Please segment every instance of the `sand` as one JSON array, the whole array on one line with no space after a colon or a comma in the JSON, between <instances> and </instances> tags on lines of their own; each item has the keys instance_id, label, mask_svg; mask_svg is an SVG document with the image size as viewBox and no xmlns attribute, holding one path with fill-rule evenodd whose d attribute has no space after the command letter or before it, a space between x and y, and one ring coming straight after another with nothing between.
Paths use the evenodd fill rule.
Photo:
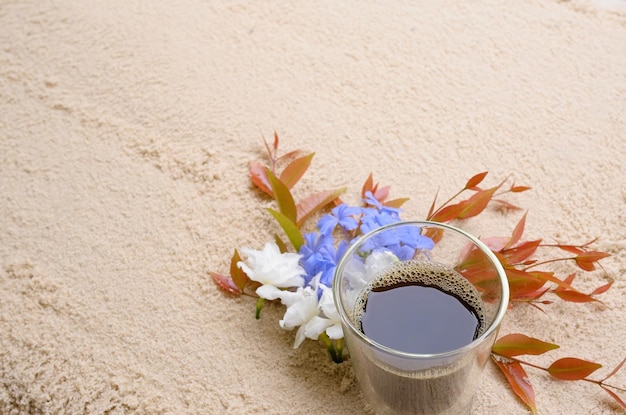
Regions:
<instances>
[{"instance_id":1,"label":"sand","mask_svg":"<svg viewBox=\"0 0 626 415\"><path fill-rule=\"evenodd\" d=\"M316 153L309 172L293 191L298 198L314 191L346 186L345 201L358 203L360 186L371 171L377 181L392 185L392 197L411 197L404 207L404 219L424 219L435 192L450 196L474 174L488 169L487 185L494 185L506 177L533 190L506 198L524 209L506 214L492 207L479 217L456 224L480 236L507 235L527 209L526 239L580 243L599 237L594 247L613 254L601 263L616 283L601 298L606 305L556 302L542 312L522 305L509 311L501 334L520 332L560 344L561 348L533 361L540 363L571 355L605 364L594 376L601 379L626 356L626 207L626 19L621 2L498 1L382 2L285 2L125 1L90 2L60 1L5 1L0 7L0 352L0 414L362 414L364 404L348 360L339 366L330 361L322 345L309 340L293 351L294 334L277 327L284 307L269 304L257 322L252 297L234 298L217 289L208 272L226 272L234 247L261 248L279 229L263 208L273 204L248 183L247 162L264 157L262 140L278 132L284 150L300 148ZM623 414L596 384L554 381L541 371L529 369L541 414ZM475 403L474 415L529 413L489 365ZM580 274L577 285L587 292L606 281L604 272ZM613 381L626 387L625 369Z\"/></svg>"}]
</instances>

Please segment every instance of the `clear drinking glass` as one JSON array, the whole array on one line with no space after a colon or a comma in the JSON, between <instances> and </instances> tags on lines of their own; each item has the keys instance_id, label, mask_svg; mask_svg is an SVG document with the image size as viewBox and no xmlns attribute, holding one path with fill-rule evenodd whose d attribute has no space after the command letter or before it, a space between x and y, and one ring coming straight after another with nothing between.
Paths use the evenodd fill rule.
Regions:
<instances>
[{"instance_id":1,"label":"clear drinking glass","mask_svg":"<svg viewBox=\"0 0 626 415\"><path fill-rule=\"evenodd\" d=\"M504 270L492 251L476 238L460 229L444 224L425 221L403 221L381 227L363 236L351 246L337 266L333 286L334 299L343 323L345 339L356 376L370 411L377 414L466 415L470 414L473 398L509 302L509 288ZM434 307L432 312L428 304L442 294L447 298L453 297L478 321L478 326L467 341L448 350L437 342L437 336L453 336L462 331L457 327L456 314ZM422 297L410 298L407 304L418 307L416 312L394 311L394 307L401 302L393 298L380 302L374 309L373 293L407 286L418 286ZM366 315L369 319L381 317L377 323L382 333L376 340L364 333ZM418 328L405 326L415 321L432 326L427 333ZM407 349L415 345L416 349L433 340L426 352ZM408 346L396 347L396 341L408 341ZM405 289L405 295L413 295L412 291ZM424 287L435 291L425 294Z\"/></svg>"}]
</instances>

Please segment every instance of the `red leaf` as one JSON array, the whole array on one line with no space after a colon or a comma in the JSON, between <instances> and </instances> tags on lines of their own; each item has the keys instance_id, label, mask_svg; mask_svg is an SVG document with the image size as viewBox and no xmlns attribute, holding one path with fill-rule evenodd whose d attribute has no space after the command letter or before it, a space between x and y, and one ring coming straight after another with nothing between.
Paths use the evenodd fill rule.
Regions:
<instances>
[{"instance_id":1,"label":"red leaf","mask_svg":"<svg viewBox=\"0 0 626 415\"><path fill-rule=\"evenodd\" d=\"M297 212L297 226L300 227L308 217L320 210L331 203L347 190L345 187L343 188L339 188L332 191L325 191L313 194L300 201L296 206Z\"/></svg>"},{"instance_id":2,"label":"red leaf","mask_svg":"<svg viewBox=\"0 0 626 415\"><path fill-rule=\"evenodd\" d=\"M511 238L504 248L505 249L509 248L513 246L520 240L522 235L524 231L525 224L527 213L525 213L520 220L516 226L512 234Z\"/></svg>"},{"instance_id":3,"label":"red leaf","mask_svg":"<svg viewBox=\"0 0 626 415\"><path fill-rule=\"evenodd\" d=\"M600 385L602 389L606 391L622 408L626 408L626 404L615 392L611 391L608 387L604 385Z\"/></svg>"},{"instance_id":4,"label":"red leaf","mask_svg":"<svg viewBox=\"0 0 626 415\"><path fill-rule=\"evenodd\" d=\"M235 249L233 255L231 259L230 270L230 275L232 280L236 286L240 290L242 293L246 285L250 280L248 276L244 271L239 268L237 264L241 261L238 251Z\"/></svg>"},{"instance_id":5,"label":"red leaf","mask_svg":"<svg viewBox=\"0 0 626 415\"><path fill-rule=\"evenodd\" d=\"M228 292L235 294L241 294L242 292L238 288L234 282L230 277L220 274L212 272L208 272L220 288Z\"/></svg>"},{"instance_id":6,"label":"red leaf","mask_svg":"<svg viewBox=\"0 0 626 415\"><path fill-rule=\"evenodd\" d=\"M524 369L520 363L503 357L492 355L492 359L508 381L514 392L528 407L534 415L537 412L535 397L533 388Z\"/></svg>"},{"instance_id":7,"label":"red leaf","mask_svg":"<svg viewBox=\"0 0 626 415\"><path fill-rule=\"evenodd\" d=\"M290 189L300 180L309 167L312 159L315 153L310 154L302 157L297 158L290 162L280 175L280 180Z\"/></svg>"},{"instance_id":8,"label":"red leaf","mask_svg":"<svg viewBox=\"0 0 626 415\"><path fill-rule=\"evenodd\" d=\"M382 203L386 200L389 195L390 190L390 186L384 186L380 188L376 187L375 191L372 192L375 199Z\"/></svg>"},{"instance_id":9,"label":"red leaf","mask_svg":"<svg viewBox=\"0 0 626 415\"><path fill-rule=\"evenodd\" d=\"M600 364L576 358L563 358L554 362L548 367L548 371L552 376L562 380L582 380L603 366Z\"/></svg>"},{"instance_id":10,"label":"red leaf","mask_svg":"<svg viewBox=\"0 0 626 415\"><path fill-rule=\"evenodd\" d=\"M266 193L272 197L274 197L273 194L267 173L267 167L260 163L252 160L249 164L249 169L251 181L261 190Z\"/></svg>"},{"instance_id":11,"label":"red leaf","mask_svg":"<svg viewBox=\"0 0 626 415\"><path fill-rule=\"evenodd\" d=\"M472 189L479 185L483 180L488 173L486 170L485 172L479 173L475 175L467 181L466 186L465 184L465 189Z\"/></svg>"},{"instance_id":12,"label":"red leaf","mask_svg":"<svg viewBox=\"0 0 626 415\"><path fill-rule=\"evenodd\" d=\"M555 344L549 343L521 334L509 334L497 340L492 349L494 353L507 357L511 357L521 355L540 355L549 351L559 348L559 346Z\"/></svg>"},{"instance_id":13,"label":"red leaf","mask_svg":"<svg viewBox=\"0 0 626 415\"><path fill-rule=\"evenodd\" d=\"M274 153L275 155L277 151L279 146L279 138L276 131L274 133L274 141L273 145Z\"/></svg>"}]
</instances>

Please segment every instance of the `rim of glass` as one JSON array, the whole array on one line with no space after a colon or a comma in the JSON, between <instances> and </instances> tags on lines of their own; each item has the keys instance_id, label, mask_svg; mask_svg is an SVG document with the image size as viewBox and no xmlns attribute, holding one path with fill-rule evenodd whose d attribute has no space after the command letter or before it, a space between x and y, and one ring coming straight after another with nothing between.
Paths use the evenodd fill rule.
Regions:
<instances>
[{"instance_id":1,"label":"rim of glass","mask_svg":"<svg viewBox=\"0 0 626 415\"><path fill-rule=\"evenodd\" d=\"M358 336L361 340L382 351L401 357L426 359L430 358L447 357L463 353L481 343L497 329L503 319L508 307L510 294L508 280L503 267L493 252L482 242L478 238L459 228L439 222L429 221L419 221L401 220L401 221L381 226L361 236L349 247L340 260L335 270L332 287L335 306L342 320L342 325ZM483 251L495 267L501 282L501 298L495 318L483 334L463 347L442 353L428 354L410 353L388 347L369 338L352 323L340 301L339 284L335 283L338 279L338 275L342 272L348 261L362 244L364 240L391 228L410 225L422 227L433 227L440 228L454 232L466 238Z\"/></svg>"}]
</instances>

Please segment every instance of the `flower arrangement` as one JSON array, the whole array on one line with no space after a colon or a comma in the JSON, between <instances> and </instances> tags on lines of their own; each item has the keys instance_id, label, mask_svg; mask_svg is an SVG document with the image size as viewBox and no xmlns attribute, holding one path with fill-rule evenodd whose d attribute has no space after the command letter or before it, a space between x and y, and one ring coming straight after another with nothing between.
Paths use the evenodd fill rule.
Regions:
<instances>
[{"instance_id":1,"label":"flower arrangement","mask_svg":"<svg viewBox=\"0 0 626 415\"><path fill-rule=\"evenodd\" d=\"M230 294L256 296L256 318L260 319L264 301L278 301L285 306L284 317L277 323L285 330L295 330L294 349L308 339L319 341L324 344L334 362L341 363L344 359L342 326L333 300L332 287L335 268L350 244L358 237L381 226L401 220L401 207L408 198L389 199L390 187L376 184L371 173L361 188L361 204L354 206L344 203L340 197L347 189L342 188L314 193L296 203L290 191L309 168L314 153L306 154L298 150L279 155L279 138L275 132L272 145L264 140L269 163L254 161L250 163L250 178L255 187L274 200L278 209L266 208L282 228L287 241L278 235L259 250L244 247L234 251L230 266L230 275L210 272L217 285ZM583 244L544 244L542 240L522 241L526 218L524 213L510 236L481 238L495 254L505 269L510 286L511 306L525 304L538 308L552 303L543 296L549 293L564 301L580 303L599 301L596 297L610 289L613 280L607 277L608 281L588 294L573 287L576 271L560 279L554 271L541 268L555 262L570 262L583 272L594 271L609 254L591 249L594 240ZM620 396L626 389L606 383L626 362L626 358L607 376L599 381L588 377L603 365L574 357L558 359L548 367L542 367L523 360L518 356L544 354L560 346L521 334L509 334L498 339L492 349L492 360L503 374L514 392L533 413L537 413L534 391L523 366L529 366L546 371L556 379L585 381L598 385L609 394L619 406L626 409L626 404ZM501 198L508 193L522 193L531 187L512 184L505 189L506 180L486 190L480 187L488 172L484 172L471 177L462 189L438 207L436 196L426 217L429 221L446 222L466 219L480 215L489 204L498 204L501 208L513 211L520 208ZM410 259L416 249L424 249L436 242L437 235L418 235L404 235L403 245L393 254L400 259ZM566 256L553 256L541 261L535 258L538 250L564 252ZM313 217L318 218L315 228L304 233L305 224ZM454 202L465 192L473 193L466 199ZM468 275L472 273L471 264L465 270Z\"/></svg>"}]
</instances>

